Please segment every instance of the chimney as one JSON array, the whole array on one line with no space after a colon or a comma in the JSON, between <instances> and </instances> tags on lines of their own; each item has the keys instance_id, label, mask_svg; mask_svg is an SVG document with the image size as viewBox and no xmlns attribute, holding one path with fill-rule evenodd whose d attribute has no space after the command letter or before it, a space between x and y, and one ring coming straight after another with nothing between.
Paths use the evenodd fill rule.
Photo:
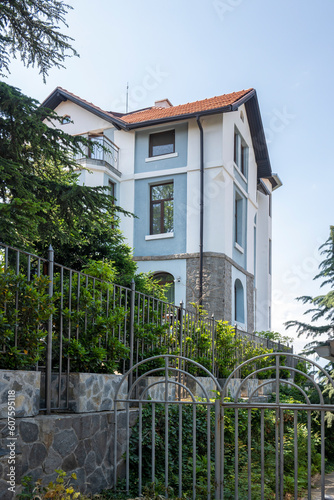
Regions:
<instances>
[{"instance_id":1,"label":"chimney","mask_svg":"<svg viewBox=\"0 0 334 500\"><path fill-rule=\"evenodd\" d=\"M156 101L154 105L155 107L164 108L168 108L173 106L169 99L166 98L161 100Z\"/></svg>"}]
</instances>

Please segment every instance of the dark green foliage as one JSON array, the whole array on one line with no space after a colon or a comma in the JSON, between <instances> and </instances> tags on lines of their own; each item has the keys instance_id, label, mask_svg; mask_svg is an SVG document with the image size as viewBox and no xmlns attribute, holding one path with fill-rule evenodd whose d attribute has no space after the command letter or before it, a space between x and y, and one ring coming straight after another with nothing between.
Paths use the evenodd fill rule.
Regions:
<instances>
[{"instance_id":1,"label":"dark green foliage","mask_svg":"<svg viewBox=\"0 0 334 500\"><path fill-rule=\"evenodd\" d=\"M206 498L208 461L207 456L207 407L199 404L196 408L196 498ZM275 444L276 410L264 410L264 421L265 450L264 459L264 499L269 500L275 498L275 479L276 475L275 458ZM236 422L234 409L225 408L224 415L224 474L224 498L231 500L235 498L234 486L235 478L235 426ZM193 443L193 407L184 404L182 410L182 480L183 498L192 499ZM168 449L169 498L177 498L179 477L178 455L179 451L179 405L171 403L168 407L169 424ZM165 468L165 404L155 404L156 417L155 422L155 494L164 493ZM248 496L248 410L239 410L238 421L239 434L238 439L239 462L238 473L238 487L240 500L246 500ZM252 439L251 443L252 451L251 473L252 485L252 498L260 498L261 494L261 410L253 409L251 413ZM284 494L292 493L294 489L294 435L293 412L286 410L284 416ZM142 464L143 484L152 490L151 464L152 450L152 405L147 403L143 406L142 453ZM298 422L298 486L300 494L307 485L307 430L306 417ZM131 498L138 495L138 480L139 460L138 456L139 438L139 422L132 429L130 441L130 472ZM316 430L312 430L312 475L320 471L319 436ZM214 497L214 412L212 407L210 413L211 493ZM287 396L282 396L282 402L291 403L299 401ZM123 498L110 492L104 498Z\"/></svg>"},{"instance_id":2,"label":"dark green foliage","mask_svg":"<svg viewBox=\"0 0 334 500\"><path fill-rule=\"evenodd\" d=\"M311 314L311 323L307 323L296 321L289 321L285 324L287 328L295 327L299 336L304 335L308 338L312 338L316 339L322 335L326 334L329 338L334 339L334 226L330 227L330 236L326 242L320 247L322 255L324 255L324 259L319 266L320 272L313 278L322 280L320 287L330 286L331 290L327 293L316 297L306 296L299 297L296 299L310 306L303 314ZM307 346L312 349L313 345L319 343L316 341ZM319 320L325 322L324 324L317 324Z\"/></svg>"},{"instance_id":3,"label":"dark green foliage","mask_svg":"<svg viewBox=\"0 0 334 500\"><path fill-rule=\"evenodd\" d=\"M1 270L0 277L0 349L5 349L0 358L0 369L32 369L45 353L47 329L47 321L50 315L55 312L54 299L50 299L48 293L49 278L45 276L38 277L34 276L29 283L24 275L16 275L10 270Z\"/></svg>"},{"instance_id":4,"label":"dark green foliage","mask_svg":"<svg viewBox=\"0 0 334 500\"><path fill-rule=\"evenodd\" d=\"M116 206L107 188L82 186L78 184L78 172L74 157L81 148L90 144L85 138L79 136L73 137L43 122L43 118L57 125L60 119L53 111L40 107L36 101L24 95L17 89L0 82L0 232L3 242L9 242L14 246L45 255L50 244L54 247L58 262L79 270L90 259L113 258L119 265L119 273L133 274L136 267L132 262L130 249L124 244L123 237L118 228L118 213L124 212L120 207Z\"/></svg>"},{"instance_id":5,"label":"dark green foliage","mask_svg":"<svg viewBox=\"0 0 334 500\"><path fill-rule=\"evenodd\" d=\"M63 60L70 55L78 55L70 44L73 39L59 32L59 24L67 27L65 16L72 7L58 0L9 0L2 0L0 7L0 76L9 72L10 56L15 57L19 53L24 66L38 66L44 81L50 69L54 66L60 68L64 67Z\"/></svg>"}]
</instances>

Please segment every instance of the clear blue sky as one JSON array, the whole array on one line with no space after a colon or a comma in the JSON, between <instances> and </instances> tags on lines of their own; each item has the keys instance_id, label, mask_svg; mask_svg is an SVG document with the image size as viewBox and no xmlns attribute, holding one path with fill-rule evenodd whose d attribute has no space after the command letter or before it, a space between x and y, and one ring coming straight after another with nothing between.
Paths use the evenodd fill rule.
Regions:
<instances>
[{"instance_id":1,"label":"clear blue sky","mask_svg":"<svg viewBox=\"0 0 334 500\"><path fill-rule=\"evenodd\" d=\"M20 88L23 92L41 101L58 85L107 110L125 111L125 83L129 82L130 110L152 105L155 100L168 97L174 105L252 87L257 91L268 142L273 171L279 174L284 184L273 196L273 329L284 333L283 322L289 319L301 319L304 308L294 301L295 296L319 293L318 283L311 280L321 259L316 249L328 238L330 224L334 224L333 209L333 162L329 147L333 142L333 105L332 98L333 81L334 1L330 0L311 1L307 0L168 0L117 1L113 0L68 0L74 8L67 17L69 27L68 34L74 38L73 45L80 54L80 58L67 59L65 70L52 70L45 85L37 71L23 68L19 63L12 64L8 83ZM297 351L304 345L305 338L294 343Z\"/></svg>"}]
</instances>

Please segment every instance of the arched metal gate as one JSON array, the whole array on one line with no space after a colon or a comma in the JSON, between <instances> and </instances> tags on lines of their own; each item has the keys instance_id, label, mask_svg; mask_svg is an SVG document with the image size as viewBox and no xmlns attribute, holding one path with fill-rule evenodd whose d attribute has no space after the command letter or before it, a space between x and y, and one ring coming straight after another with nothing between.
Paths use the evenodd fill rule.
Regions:
<instances>
[{"instance_id":1,"label":"arched metal gate","mask_svg":"<svg viewBox=\"0 0 334 500\"><path fill-rule=\"evenodd\" d=\"M297 355L284 353L273 353L258 356L243 363L233 372L223 385L203 366L187 358L172 355L156 356L142 361L136 365L123 377L116 394L114 408L114 484L117 488L119 470L125 478L125 488L128 492L135 487L138 495L142 495L143 487L149 483L162 490L162 496L198 499L253 500L274 498L283 500L287 485L293 493L289 498L299 499L302 486L305 493L304 498L311 500L312 456L316 459L321 471L321 499L325 500L325 413L334 411L334 405L325 404L323 396L316 381L296 367L297 362L309 363L322 373L334 389L334 382L321 366L313 361ZM317 401L310 401L306 391L291 379L285 379L287 373L294 376L303 376L315 390ZM279 388L282 384L294 387L304 403L281 397ZM316 412L320 436L316 436L320 453L315 453L312 435L312 412ZM120 397L120 390L138 369L142 373L130 386L126 397ZM268 402L262 394L271 383L274 401ZM248 368L248 373L236 387L235 376ZM261 360L272 357L274 362L261 368ZM192 374L199 369L207 378L197 378ZM120 459L122 450L120 434L124 443L125 459ZM287 356L293 358L296 362L285 365ZM271 374L271 380L261 378L267 372ZM299 480L303 475L304 484ZM248 395L243 391L248 387ZM261 380L255 382L255 376ZM233 399L229 396L232 391Z\"/></svg>"}]
</instances>

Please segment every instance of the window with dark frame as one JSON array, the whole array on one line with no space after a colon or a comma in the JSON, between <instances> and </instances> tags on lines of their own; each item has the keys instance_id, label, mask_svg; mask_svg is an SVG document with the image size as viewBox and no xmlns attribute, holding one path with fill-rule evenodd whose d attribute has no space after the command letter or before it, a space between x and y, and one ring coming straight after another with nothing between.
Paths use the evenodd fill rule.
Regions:
<instances>
[{"instance_id":1,"label":"window with dark frame","mask_svg":"<svg viewBox=\"0 0 334 500\"><path fill-rule=\"evenodd\" d=\"M108 183L109 189L109 193L113 198L113 204L115 201L115 183L113 181L109 180Z\"/></svg>"},{"instance_id":2,"label":"window with dark frame","mask_svg":"<svg viewBox=\"0 0 334 500\"><path fill-rule=\"evenodd\" d=\"M247 177L248 159L248 148L245 142L237 130L235 130L234 137L234 162L245 177Z\"/></svg>"},{"instance_id":3,"label":"window with dark frame","mask_svg":"<svg viewBox=\"0 0 334 500\"><path fill-rule=\"evenodd\" d=\"M65 125L66 124L70 123L71 121L71 117L68 115L64 115L61 119L61 124Z\"/></svg>"},{"instance_id":4,"label":"window with dark frame","mask_svg":"<svg viewBox=\"0 0 334 500\"><path fill-rule=\"evenodd\" d=\"M175 130L169 130L167 131L158 133L150 134L149 139L149 157L159 156L174 153L175 151Z\"/></svg>"},{"instance_id":5,"label":"window with dark frame","mask_svg":"<svg viewBox=\"0 0 334 500\"><path fill-rule=\"evenodd\" d=\"M150 234L153 235L173 232L174 228L173 191L173 182L150 186Z\"/></svg>"},{"instance_id":6,"label":"window with dark frame","mask_svg":"<svg viewBox=\"0 0 334 500\"><path fill-rule=\"evenodd\" d=\"M237 193L235 193L235 211L234 215L235 219L235 242L242 247L243 226L242 221L243 214L242 213L243 204L243 200L241 196Z\"/></svg>"},{"instance_id":7,"label":"window with dark frame","mask_svg":"<svg viewBox=\"0 0 334 500\"><path fill-rule=\"evenodd\" d=\"M165 292L166 296L168 302L173 304L175 300L175 290L174 277L170 273L162 272L158 272L153 275L154 280L158 282L159 284L160 285L165 286L167 285Z\"/></svg>"}]
</instances>

